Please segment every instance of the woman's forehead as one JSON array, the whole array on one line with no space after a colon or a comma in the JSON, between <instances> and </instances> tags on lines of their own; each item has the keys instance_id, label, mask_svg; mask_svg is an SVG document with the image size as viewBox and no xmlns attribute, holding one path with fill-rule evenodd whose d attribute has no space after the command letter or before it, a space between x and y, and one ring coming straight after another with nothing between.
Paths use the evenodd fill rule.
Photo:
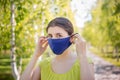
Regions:
<instances>
[{"instance_id":1,"label":"woman's forehead","mask_svg":"<svg viewBox=\"0 0 120 80\"><path fill-rule=\"evenodd\" d=\"M67 33L64 29L57 26L53 27L49 27L48 30L48 34L52 34L59 33Z\"/></svg>"}]
</instances>

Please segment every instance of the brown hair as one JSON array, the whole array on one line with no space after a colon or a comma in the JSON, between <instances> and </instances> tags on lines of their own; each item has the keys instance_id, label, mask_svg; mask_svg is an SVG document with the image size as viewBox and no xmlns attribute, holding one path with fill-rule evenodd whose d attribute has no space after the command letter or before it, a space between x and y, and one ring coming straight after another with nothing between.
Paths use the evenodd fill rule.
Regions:
<instances>
[{"instance_id":1,"label":"brown hair","mask_svg":"<svg viewBox=\"0 0 120 80\"><path fill-rule=\"evenodd\" d=\"M66 18L62 17L58 17L50 21L46 29L47 33L48 31L49 26L50 27L54 27L57 26L65 30L68 34L68 35L72 35L72 34L74 31L72 23L70 22L71 21Z\"/></svg>"}]
</instances>

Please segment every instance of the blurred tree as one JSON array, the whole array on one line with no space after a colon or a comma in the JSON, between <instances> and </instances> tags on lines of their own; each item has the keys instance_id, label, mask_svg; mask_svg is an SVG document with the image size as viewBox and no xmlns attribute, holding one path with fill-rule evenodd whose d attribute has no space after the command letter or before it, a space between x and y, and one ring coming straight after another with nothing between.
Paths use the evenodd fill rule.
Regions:
<instances>
[{"instance_id":1,"label":"blurred tree","mask_svg":"<svg viewBox=\"0 0 120 80\"><path fill-rule=\"evenodd\" d=\"M98 0L98 4L92 11L92 21L88 22L87 23L85 28L84 29L83 34L88 41L94 46L98 48L98 47L103 50L103 48L107 46L108 45L112 46L113 48L118 49L120 50L120 26L119 28L120 20L120 8L119 10L120 4L120 0L111 0L113 1L105 0Z\"/></svg>"},{"instance_id":2,"label":"blurred tree","mask_svg":"<svg viewBox=\"0 0 120 80\"><path fill-rule=\"evenodd\" d=\"M13 54L16 55L16 61L14 56L11 57L15 60L10 60L13 62L11 63L17 62L12 69L14 72L14 75L18 74L18 77L21 72L21 67L20 67L21 65L23 70L24 68L27 63L29 58L30 58L34 51L34 49L38 36L45 35L46 35L45 28L50 20L56 17L60 16L67 17L74 23L73 13L72 12L70 8L70 0L65 1L63 0L43 0L45 1L35 0L0 0L0 15L1 13L0 20L0 55L1 53L0 58L1 58L5 59L5 58L9 58L10 54L10 49L13 50ZM12 9L11 7L10 9L10 4L12 7L13 1L15 6L14 11L14 13ZM16 25L15 26L13 21L12 23L12 18L16 19L14 20ZM12 47L10 43L11 42L13 43ZM46 51L46 55L45 53L44 56L48 55ZM11 23L10 20L10 16L11 18ZM10 41L11 39L12 37L12 41ZM13 47L13 49L10 48ZM24 61L28 60L27 61L27 62ZM15 73L16 70L17 73ZM17 80L16 76L15 77ZM13 14L15 15L12 15ZM4 58L3 57L4 55ZM25 63L22 63L23 62Z\"/></svg>"},{"instance_id":3,"label":"blurred tree","mask_svg":"<svg viewBox=\"0 0 120 80\"><path fill-rule=\"evenodd\" d=\"M15 60L16 62L15 49L15 28L16 24L15 17L15 7L14 0L11 0L11 59L12 73L15 80L19 80L20 76L20 75L17 69L16 63Z\"/></svg>"}]
</instances>

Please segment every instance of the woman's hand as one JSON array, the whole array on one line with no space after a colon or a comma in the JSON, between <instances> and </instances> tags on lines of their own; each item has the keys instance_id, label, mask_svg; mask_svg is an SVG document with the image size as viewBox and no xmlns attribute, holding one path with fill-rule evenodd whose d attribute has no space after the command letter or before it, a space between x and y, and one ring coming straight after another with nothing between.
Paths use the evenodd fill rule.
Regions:
<instances>
[{"instance_id":1,"label":"woman's hand","mask_svg":"<svg viewBox=\"0 0 120 80\"><path fill-rule=\"evenodd\" d=\"M79 56L83 55L82 56L86 55L86 43L84 39L78 34L76 34L73 36L74 40L73 42L75 43L76 47L76 51L78 55Z\"/></svg>"},{"instance_id":2,"label":"woman's hand","mask_svg":"<svg viewBox=\"0 0 120 80\"><path fill-rule=\"evenodd\" d=\"M33 56L30 61L25 70L21 76L21 79L19 80L32 80L33 74L36 74L32 72L34 71L33 70L36 63L40 55L44 52L47 47L48 43L47 38L42 36L43 37L40 37L36 46L35 53L34 52ZM39 74L39 70L37 73ZM36 78L37 78L37 77L36 76Z\"/></svg>"},{"instance_id":3,"label":"woman's hand","mask_svg":"<svg viewBox=\"0 0 120 80\"><path fill-rule=\"evenodd\" d=\"M84 39L78 34L75 34L73 37L73 42L74 42L76 46L76 50L78 57L78 58L80 61L80 71L81 75L80 73L81 79L79 80L94 80L94 72L92 71L93 67L93 65L91 68L88 62L88 60L86 54L86 43Z\"/></svg>"},{"instance_id":4,"label":"woman's hand","mask_svg":"<svg viewBox=\"0 0 120 80\"><path fill-rule=\"evenodd\" d=\"M48 42L46 37L42 36L43 37L40 37L36 46L36 47L35 51L34 56L39 57L46 49L48 45Z\"/></svg>"}]
</instances>

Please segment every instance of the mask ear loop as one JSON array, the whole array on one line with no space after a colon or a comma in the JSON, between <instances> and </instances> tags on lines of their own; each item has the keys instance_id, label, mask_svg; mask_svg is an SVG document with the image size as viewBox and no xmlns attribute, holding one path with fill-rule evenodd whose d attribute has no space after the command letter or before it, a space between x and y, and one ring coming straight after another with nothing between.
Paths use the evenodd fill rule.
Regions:
<instances>
[{"instance_id":1,"label":"mask ear loop","mask_svg":"<svg viewBox=\"0 0 120 80\"><path fill-rule=\"evenodd\" d=\"M80 34L79 33L75 33L70 36L72 38L73 36L74 38L74 40L72 40L73 45L75 42L73 41L77 38L74 37L76 34Z\"/></svg>"},{"instance_id":2,"label":"mask ear loop","mask_svg":"<svg viewBox=\"0 0 120 80\"><path fill-rule=\"evenodd\" d=\"M73 37L75 35L80 33L75 33L73 34L69 37Z\"/></svg>"},{"instance_id":3,"label":"mask ear loop","mask_svg":"<svg viewBox=\"0 0 120 80\"><path fill-rule=\"evenodd\" d=\"M52 39L48 36L44 37L48 40L48 39Z\"/></svg>"}]
</instances>

